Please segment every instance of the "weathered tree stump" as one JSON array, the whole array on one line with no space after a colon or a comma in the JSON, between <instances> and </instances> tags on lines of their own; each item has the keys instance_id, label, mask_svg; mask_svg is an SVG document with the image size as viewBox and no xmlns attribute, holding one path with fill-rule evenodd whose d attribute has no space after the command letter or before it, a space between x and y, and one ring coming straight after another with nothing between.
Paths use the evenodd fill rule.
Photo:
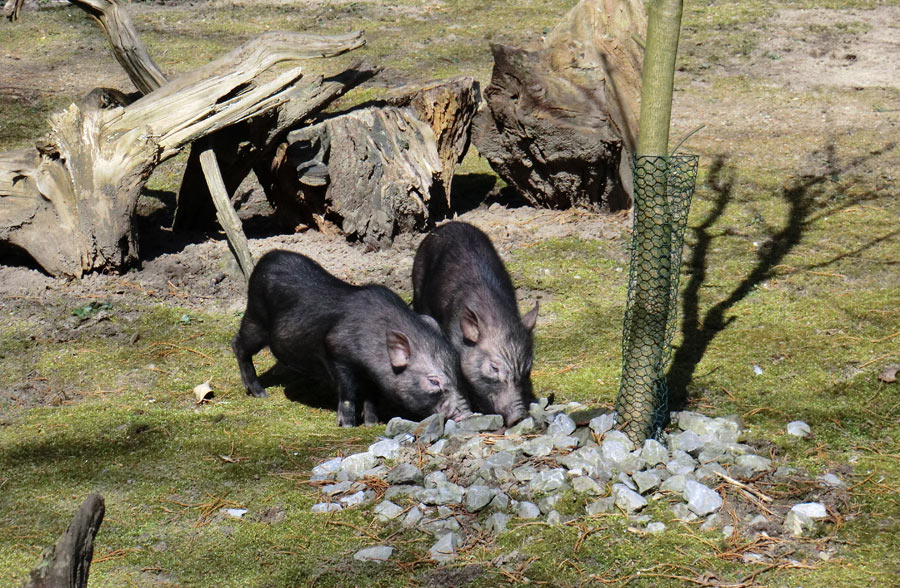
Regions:
<instances>
[{"instance_id":1,"label":"weathered tree stump","mask_svg":"<svg viewBox=\"0 0 900 588\"><path fill-rule=\"evenodd\" d=\"M93 546L95 537L104 518L105 506L102 496L98 494L91 494L83 502L66 531L51 548L46 551L41 562L30 574L30 580L22 588L87 588L89 570L93 557Z\"/></svg>"},{"instance_id":2,"label":"weathered tree stump","mask_svg":"<svg viewBox=\"0 0 900 588\"><path fill-rule=\"evenodd\" d=\"M639 106L641 52L635 36L643 37L647 18L639 0L582 0L548 36L541 48L531 50L492 45L495 63L491 83L484 92L488 107L475 116L473 142L496 172L532 205L555 208L580 207L598 210L616 210L631 206L630 155L633 151Z\"/></svg>"},{"instance_id":3,"label":"weathered tree stump","mask_svg":"<svg viewBox=\"0 0 900 588\"><path fill-rule=\"evenodd\" d=\"M0 242L8 242L25 250L51 275L80 276L85 271L121 269L136 260L138 254L132 219L140 191L154 167L192 142L227 127L284 106L289 100L304 99L279 114L305 117L322 107L341 89L326 85L321 77L302 82L299 66L263 79L263 74L278 64L326 54L337 55L364 45L361 32L334 38L291 33L267 33L203 67L174 79L130 104L122 93L95 89L84 101L50 117L51 132L36 149L0 154Z\"/></svg>"},{"instance_id":4,"label":"weathered tree stump","mask_svg":"<svg viewBox=\"0 0 900 588\"><path fill-rule=\"evenodd\" d=\"M291 132L284 147L276 158L276 179L279 189L272 191L278 219L289 229L296 230L311 226L322 229L334 224L341 233L376 247L387 246L398 233L425 229L430 219L444 215L450 205L450 186L456 166L463 158L468 147L472 119L477 107L477 88L472 78L457 78L452 80L396 89L376 106L367 105L327 119L317 124Z\"/></svg>"}]
</instances>

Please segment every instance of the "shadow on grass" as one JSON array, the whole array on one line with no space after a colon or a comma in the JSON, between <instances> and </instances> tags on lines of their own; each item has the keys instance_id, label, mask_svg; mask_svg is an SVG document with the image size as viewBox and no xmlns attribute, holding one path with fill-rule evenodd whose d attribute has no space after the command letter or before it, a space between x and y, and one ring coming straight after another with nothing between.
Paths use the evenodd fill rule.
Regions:
<instances>
[{"instance_id":1,"label":"shadow on grass","mask_svg":"<svg viewBox=\"0 0 900 588\"><path fill-rule=\"evenodd\" d=\"M826 190L827 183L874 157L892 150L896 144L891 143L863 158L857 158L842 166L838 164L834 143L828 143L825 147L826 170L819 174L802 176L783 187L779 195L789 207L788 218L783 227L772 234L758 250L756 265L727 297L715 304L701 317L699 301L700 289L706 280L709 253L716 237L711 234L711 229L723 215L731 199L735 181L734 171L728 169L726 158L720 156L714 161L708 174L707 185L714 195L714 207L700 223L691 229L696 241L687 264L690 278L682 293L682 328L683 342L674 355L668 375L670 410L682 410L688 401L688 386L691 382L697 366L715 337L735 320L733 316L726 319L725 315L761 283L776 276L775 271L789 252L801 242L808 227L821 218L873 198L875 194L865 194L832 206L818 205ZM801 269L818 268L832 264L854 253L849 252L822 263L812 264ZM875 239L857 250L863 251L900 232L896 231L888 235Z\"/></svg>"}]
</instances>

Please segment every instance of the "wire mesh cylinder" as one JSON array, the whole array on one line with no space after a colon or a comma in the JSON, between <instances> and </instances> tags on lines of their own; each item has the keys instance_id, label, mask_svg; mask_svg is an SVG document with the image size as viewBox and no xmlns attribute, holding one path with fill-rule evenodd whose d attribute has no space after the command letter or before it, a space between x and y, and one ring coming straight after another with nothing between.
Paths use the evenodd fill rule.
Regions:
<instances>
[{"instance_id":1,"label":"wire mesh cylinder","mask_svg":"<svg viewBox=\"0 0 900 588\"><path fill-rule=\"evenodd\" d=\"M657 436L665 424L668 411L668 389L664 378L671 356L671 341L677 324L677 300L684 232L697 173L698 157L693 155L645 156L635 158L633 163L634 181L634 217L628 292L623 332L623 357L621 382L616 404L618 419L622 429L635 443L641 443L649 436Z\"/></svg>"}]
</instances>

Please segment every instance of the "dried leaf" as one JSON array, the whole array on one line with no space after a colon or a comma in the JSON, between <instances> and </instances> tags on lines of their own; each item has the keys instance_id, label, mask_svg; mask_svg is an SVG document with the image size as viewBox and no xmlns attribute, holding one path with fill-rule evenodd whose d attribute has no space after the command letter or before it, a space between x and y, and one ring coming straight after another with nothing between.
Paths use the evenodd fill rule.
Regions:
<instances>
[{"instance_id":1,"label":"dried leaf","mask_svg":"<svg viewBox=\"0 0 900 588\"><path fill-rule=\"evenodd\" d=\"M896 381L898 371L900 371L900 364L893 364L886 367L877 378L886 383L892 383Z\"/></svg>"},{"instance_id":2,"label":"dried leaf","mask_svg":"<svg viewBox=\"0 0 900 588\"><path fill-rule=\"evenodd\" d=\"M197 403L197 404L201 404L213 398L214 394L210 385L209 380L203 383L196 386L193 390Z\"/></svg>"}]
</instances>

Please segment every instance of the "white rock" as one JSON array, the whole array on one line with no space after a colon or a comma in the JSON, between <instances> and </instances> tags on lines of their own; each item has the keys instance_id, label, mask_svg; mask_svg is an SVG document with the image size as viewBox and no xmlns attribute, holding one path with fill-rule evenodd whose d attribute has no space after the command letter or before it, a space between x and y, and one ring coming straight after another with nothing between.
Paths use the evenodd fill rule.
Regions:
<instances>
[{"instance_id":1,"label":"white rock","mask_svg":"<svg viewBox=\"0 0 900 588\"><path fill-rule=\"evenodd\" d=\"M397 417L390 419L386 426L385 435L387 437L393 437L405 433L411 433L417 427L418 423Z\"/></svg>"},{"instance_id":2,"label":"white rock","mask_svg":"<svg viewBox=\"0 0 900 588\"><path fill-rule=\"evenodd\" d=\"M641 456L645 461L647 465L652 467L661 463L666 463L669 459L669 454L667 448L658 441L654 439L646 439L641 450Z\"/></svg>"},{"instance_id":3,"label":"white rock","mask_svg":"<svg viewBox=\"0 0 900 588\"><path fill-rule=\"evenodd\" d=\"M326 477L335 473L341 469L342 458L338 457L326 461L314 467L312 470L313 475Z\"/></svg>"},{"instance_id":4,"label":"white rock","mask_svg":"<svg viewBox=\"0 0 900 588\"><path fill-rule=\"evenodd\" d=\"M632 513L642 509L648 504L647 500L639 494L622 484L614 484L612 488L612 496L614 497L616 506L617 506L627 513Z\"/></svg>"},{"instance_id":5,"label":"white rock","mask_svg":"<svg viewBox=\"0 0 900 588\"><path fill-rule=\"evenodd\" d=\"M615 416L612 412L607 414L601 415L590 420L589 426L592 431L599 436L604 434L615 426Z\"/></svg>"},{"instance_id":6,"label":"white rock","mask_svg":"<svg viewBox=\"0 0 900 588\"><path fill-rule=\"evenodd\" d=\"M788 434L793 436L803 438L811 436L811 427L803 421L793 421L788 423L786 429Z\"/></svg>"},{"instance_id":7,"label":"white rock","mask_svg":"<svg viewBox=\"0 0 900 588\"><path fill-rule=\"evenodd\" d=\"M311 512L315 513L338 512L343 509L341 505L336 503L323 503L314 504L311 508Z\"/></svg>"},{"instance_id":8,"label":"white rock","mask_svg":"<svg viewBox=\"0 0 900 588\"><path fill-rule=\"evenodd\" d=\"M389 459L395 459L399 453L400 447L400 442L392 438L384 439L370 445L369 452L376 457L379 457Z\"/></svg>"},{"instance_id":9,"label":"white rock","mask_svg":"<svg viewBox=\"0 0 900 588\"><path fill-rule=\"evenodd\" d=\"M596 481L589 477L585 476L579 476L572 479L571 483L574 491L578 494L584 494L596 496L603 494L603 489Z\"/></svg>"},{"instance_id":10,"label":"white rock","mask_svg":"<svg viewBox=\"0 0 900 588\"><path fill-rule=\"evenodd\" d=\"M433 443L425 452L431 455L439 455L443 452L445 448L447 443L447 439L442 438Z\"/></svg>"},{"instance_id":11,"label":"white rock","mask_svg":"<svg viewBox=\"0 0 900 588\"><path fill-rule=\"evenodd\" d=\"M611 512L615 503L615 499L612 495L598 500L586 505L585 508L586 513L590 516Z\"/></svg>"},{"instance_id":12,"label":"white rock","mask_svg":"<svg viewBox=\"0 0 900 588\"><path fill-rule=\"evenodd\" d=\"M494 492L492 488L482 485L472 485L467 489L464 503L466 508L470 512L476 512L487 506L494 496Z\"/></svg>"},{"instance_id":13,"label":"white rock","mask_svg":"<svg viewBox=\"0 0 900 588\"><path fill-rule=\"evenodd\" d=\"M681 450L690 454L696 454L703 446L703 442L698 434L693 431L683 431L685 432L669 436L669 445L672 450Z\"/></svg>"},{"instance_id":14,"label":"white rock","mask_svg":"<svg viewBox=\"0 0 900 588\"><path fill-rule=\"evenodd\" d=\"M561 488L566 485L566 471L562 468L555 468L555 469L539 471L529 482L528 487L528 492L532 494L539 494L552 492Z\"/></svg>"},{"instance_id":15,"label":"white rock","mask_svg":"<svg viewBox=\"0 0 900 588\"><path fill-rule=\"evenodd\" d=\"M663 532L666 528L665 524L661 522L652 522L647 525L646 530L648 533L655 534Z\"/></svg>"},{"instance_id":16,"label":"white rock","mask_svg":"<svg viewBox=\"0 0 900 588\"><path fill-rule=\"evenodd\" d=\"M569 435L576 430L576 423L566 414L557 414L549 424L547 430L547 435L553 437L562 436L564 437Z\"/></svg>"},{"instance_id":17,"label":"white rock","mask_svg":"<svg viewBox=\"0 0 900 588\"><path fill-rule=\"evenodd\" d=\"M416 525L424 516L422 511L417 507L413 507L407 514L402 523L404 527L412 527Z\"/></svg>"},{"instance_id":18,"label":"white rock","mask_svg":"<svg viewBox=\"0 0 900 588\"><path fill-rule=\"evenodd\" d=\"M362 504L367 501L367 494L363 491L359 491L355 493L347 496L340 497L340 501L345 507L349 507L356 506Z\"/></svg>"},{"instance_id":19,"label":"white rock","mask_svg":"<svg viewBox=\"0 0 900 588\"><path fill-rule=\"evenodd\" d=\"M631 478L637 486L638 491L642 494L644 494L659 487L660 481L659 477L654 471L637 471L632 474Z\"/></svg>"},{"instance_id":20,"label":"white rock","mask_svg":"<svg viewBox=\"0 0 900 588\"><path fill-rule=\"evenodd\" d=\"M559 512L555 510L551 510L547 515L546 522L550 525L556 526L561 524L562 522L561 516Z\"/></svg>"},{"instance_id":21,"label":"white rock","mask_svg":"<svg viewBox=\"0 0 900 588\"><path fill-rule=\"evenodd\" d=\"M505 531L509 520L510 516L501 512L493 512L485 521L485 528L492 533L499 534Z\"/></svg>"},{"instance_id":22,"label":"white rock","mask_svg":"<svg viewBox=\"0 0 900 588\"><path fill-rule=\"evenodd\" d=\"M378 562L385 561L390 558L394 550L393 546L379 545L361 549L354 554L354 559L360 561L371 561Z\"/></svg>"},{"instance_id":23,"label":"white rock","mask_svg":"<svg viewBox=\"0 0 900 588\"><path fill-rule=\"evenodd\" d=\"M828 473L819 477L818 479L823 485L835 488L843 487L847 484L836 475L832 473Z\"/></svg>"},{"instance_id":24,"label":"white rock","mask_svg":"<svg viewBox=\"0 0 900 588\"><path fill-rule=\"evenodd\" d=\"M791 509L791 511L800 513L814 520L826 518L828 517L827 509L823 504L816 502L811 502L807 503L801 503L794 505Z\"/></svg>"},{"instance_id":25,"label":"white rock","mask_svg":"<svg viewBox=\"0 0 900 588\"><path fill-rule=\"evenodd\" d=\"M341 471L347 474L351 480L359 478L365 471L375 467L377 464L377 459L372 453L367 451L362 453L354 454L344 458L341 464Z\"/></svg>"},{"instance_id":26,"label":"white rock","mask_svg":"<svg viewBox=\"0 0 900 588\"><path fill-rule=\"evenodd\" d=\"M721 507L723 500L721 496L716 492L703 484L688 480L685 485L685 489L683 495L688 504L688 508L693 512L699 516L704 516L717 510Z\"/></svg>"}]
</instances>

